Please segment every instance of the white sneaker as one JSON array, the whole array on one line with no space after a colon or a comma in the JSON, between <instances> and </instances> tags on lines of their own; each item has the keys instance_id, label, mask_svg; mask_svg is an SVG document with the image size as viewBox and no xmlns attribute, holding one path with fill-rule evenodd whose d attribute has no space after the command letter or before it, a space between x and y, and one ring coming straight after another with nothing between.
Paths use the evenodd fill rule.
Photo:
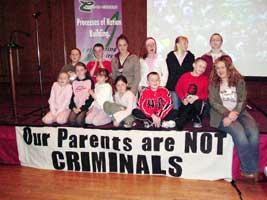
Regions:
<instances>
[{"instance_id":1,"label":"white sneaker","mask_svg":"<svg viewBox=\"0 0 267 200\"><path fill-rule=\"evenodd\" d=\"M176 125L175 121L171 120L167 121L163 121L161 125L161 127L166 128L174 128Z\"/></svg>"}]
</instances>

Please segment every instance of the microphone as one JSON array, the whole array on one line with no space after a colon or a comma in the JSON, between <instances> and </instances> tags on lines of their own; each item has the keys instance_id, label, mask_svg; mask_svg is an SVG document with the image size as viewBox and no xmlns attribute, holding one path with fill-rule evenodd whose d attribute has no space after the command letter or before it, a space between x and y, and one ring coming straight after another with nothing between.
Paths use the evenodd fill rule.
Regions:
<instances>
[{"instance_id":1,"label":"microphone","mask_svg":"<svg viewBox=\"0 0 267 200\"><path fill-rule=\"evenodd\" d=\"M35 18L35 19L39 17L41 14L41 12L40 11L37 11L31 15Z\"/></svg>"}]
</instances>

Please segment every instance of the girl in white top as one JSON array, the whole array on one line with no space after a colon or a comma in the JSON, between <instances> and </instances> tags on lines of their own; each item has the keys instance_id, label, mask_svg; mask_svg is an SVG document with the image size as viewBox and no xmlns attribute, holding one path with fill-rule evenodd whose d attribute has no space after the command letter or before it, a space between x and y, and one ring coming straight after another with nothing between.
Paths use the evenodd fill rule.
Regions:
<instances>
[{"instance_id":1,"label":"girl in white top","mask_svg":"<svg viewBox=\"0 0 267 200\"><path fill-rule=\"evenodd\" d=\"M109 123L111 122L111 118L104 112L103 107L104 102L109 101L113 102L112 89L112 88L109 82L110 79L108 70L106 69L101 68L98 72L96 78L96 80L95 91L91 90L89 91L90 95L94 98L94 101L92 105L87 114L85 121L88 124L92 124L96 126L104 125Z\"/></svg>"},{"instance_id":2,"label":"girl in white top","mask_svg":"<svg viewBox=\"0 0 267 200\"><path fill-rule=\"evenodd\" d=\"M141 51L140 59L140 63L141 79L139 86L139 90L145 87L147 87L147 75L151 72L156 72L160 75L161 85L161 86L165 87L168 77L168 72L167 65L164 58L163 60L157 53L157 47L155 39L151 37L147 37L145 41Z\"/></svg>"},{"instance_id":3,"label":"girl in white top","mask_svg":"<svg viewBox=\"0 0 267 200\"><path fill-rule=\"evenodd\" d=\"M113 124L115 127L122 126L126 128L131 128L133 124L134 120L134 118L131 114L133 109L136 108L136 97L131 91L128 86L127 79L122 75L121 75L116 78L115 82L116 92L114 96L115 102L116 103L109 102L105 102L104 107L105 112L113 117Z\"/></svg>"}]
</instances>

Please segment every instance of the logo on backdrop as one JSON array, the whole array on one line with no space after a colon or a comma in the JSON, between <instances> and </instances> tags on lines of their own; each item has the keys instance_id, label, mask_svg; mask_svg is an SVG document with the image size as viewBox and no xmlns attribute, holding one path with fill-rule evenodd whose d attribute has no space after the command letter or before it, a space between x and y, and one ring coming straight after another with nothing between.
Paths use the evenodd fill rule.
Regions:
<instances>
[{"instance_id":1,"label":"logo on backdrop","mask_svg":"<svg viewBox=\"0 0 267 200\"><path fill-rule=\"evenodd\" d=\"M94 10L95 2L92 0L81 0L80 3L80 11L85 12L90 12L88 13L92 12L93 8Z\"/></svg>"}]
</instances>

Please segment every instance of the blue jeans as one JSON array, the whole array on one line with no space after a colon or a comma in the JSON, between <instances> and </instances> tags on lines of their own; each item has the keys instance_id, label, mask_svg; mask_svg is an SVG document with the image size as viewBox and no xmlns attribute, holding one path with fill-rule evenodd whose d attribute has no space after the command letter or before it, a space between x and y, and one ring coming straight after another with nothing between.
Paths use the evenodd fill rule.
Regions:
<instances>
[{"instance_id":1,"label":"blue jeans","mask_svg":"<svg viewBox=\"0 0 267 200\"><path fill-rule=\"evenodd\" d=\"M181 105L181 101L177 95L175 91L170 91L171 96L174 108L173 106L173 110L174 109L178 110Z\"/></svg>"},{"instance_id":2,"label":"blue jeans","mask_svg":"<svg viewBox=\"0 0 267 200\"><path fill-rule=\"evenodd\" d=\"M258 172L259 170L258 159L259 161L259 131L255 121L245 110L245 112L241 112L237 120L231 123L228 127L224 127L222 121L218 129L220 130L230 134L232 136L233 140L234 143L237 148L241 166L241 170L245 173L249 174L251 173Z\"/></svg>"}]
</instances>

